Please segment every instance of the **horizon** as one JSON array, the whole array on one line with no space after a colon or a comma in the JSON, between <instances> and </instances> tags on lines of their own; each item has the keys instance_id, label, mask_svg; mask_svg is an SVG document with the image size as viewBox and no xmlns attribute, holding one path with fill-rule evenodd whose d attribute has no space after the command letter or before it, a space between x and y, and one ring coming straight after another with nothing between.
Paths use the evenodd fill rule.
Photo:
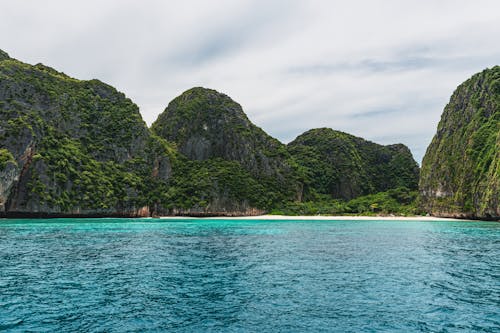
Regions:
<instances>
[{"instance_id":1,"label":"horizon","mask_svg":"<svg viewBox=\"0 0 500 333\"><path fill-rule=\"evenodd\" d=\"M411 0L402 4L396 1L369 2L357 1L349 3L313 1L306 3L291 1L285 6L278 1L243 1L236 4L226 0L210 2L192 1L165 4L160 1L146 1L139 4L129 1L110 1L103 4L96 1L67 3L57 0L41 4L35 1L4 4L0 17L0 26L5 31L16 31L0 37L0 48L16 59L32 64L41 63L81 80L98 79L117 88L138 105L142 117L149 126L173 99L187 89L198 86L214 89L229 96L241 106L252 122L283 143L287 143L307 130L324 127L349 133L380 144L402 143L408 146L419 165L435 131L444 108L456 87L478 72L497 65L500 58L500 45L494 41L500 32L500 3L493 1L447 1L429 4Z\"/></svg>"}]
</instances>

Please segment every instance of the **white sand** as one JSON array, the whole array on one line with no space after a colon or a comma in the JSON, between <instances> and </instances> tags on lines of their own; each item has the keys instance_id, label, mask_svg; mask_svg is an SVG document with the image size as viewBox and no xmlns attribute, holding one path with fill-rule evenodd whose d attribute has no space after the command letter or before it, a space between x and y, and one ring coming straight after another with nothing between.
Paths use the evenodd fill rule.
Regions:
<instances>
[{"instance_id":1,"label":"white sand","mask_svg":"<svg viewBox=\"0 0 500 333\"><path fill-rule=\"evenodd\" d=\"M402 217L400 216L322 216L295 216L273 215L261 215L257 216L229 217L205 217L201 218L191 217L171 216L159 217L162 219L200 219L207 220L214 219L218 220L222 219L233 220L301 220L373 220L381 220L388 221L386 220L411 221L465 221L463 220L448 218L442 218L427 216Z\"/></svg>"}]
</instances>

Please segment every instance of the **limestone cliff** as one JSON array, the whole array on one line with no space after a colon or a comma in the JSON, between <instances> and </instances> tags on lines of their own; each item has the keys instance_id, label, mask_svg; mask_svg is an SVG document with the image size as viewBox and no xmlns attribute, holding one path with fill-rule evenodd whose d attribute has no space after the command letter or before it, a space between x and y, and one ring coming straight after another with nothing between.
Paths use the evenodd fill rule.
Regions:
<instances>
[{"instance_id":1,"label":"limestone cliff","mask_svg":"<svg viewBox=\"0 0 500 333\"><path fill-rule=\"evenodd\" d=\"M30 65L11 58L0 50L0 216L141 216L172 215L219 216L256 215L303 200L314 201L320 194L322 202L337 198L346 199L400 187L415 188L418 167L404 145L381 146L347 134L327 129L309 130L287 146L267 134L248 119L240 105L227 96L211 89L193 88L173 99L149 130L145 124L136 105L114 88L97 80L83 81L75 79L42 64Z\"/></svg>"},{"instance_id":2,"label":"limestone cliff","mask_svg":"<svg viewBox=\"0 0 500 333\"><path fill-rule=\"evenodd\" d=\"M349 200L359 196L380 192L399 187L405 187L412 190L417 188L419 171L418 165L414 160L410 151L407 147L401 144L383 146L346 133L337 131L327 128L318 128L306 132L300 135L288 145L288 149L301 167L305 170L307 177L305 181L305 195L307 200L314 200L316 194L327 194L339 199Z\"/></svg>"},{"instance_id":3,"label":"limestone cliff","mask_svg":"<svg viewBox=\"0 0 500 333\"><path fill-rule=\"evenodd\" d=\"M424 157L419 185L424 209L433 215L440 216L491 219L500 219L500 67L496 66L473 76L458 87L454 92L444 110L435 135Z\"/></svg>"},{"instance_id":4,"label":"limestone cliff","mask_svg":"<svg viewBox=\"0 0 500 333\"><path fill-rule=\"evenodd\" d=\"M174 201L177 207L171 207L172 211L214 214L218 212L228 212L223 215L241 214L245 215L263 211L284 200L294 200L301 195L301 187L285 146L249 121L241 106L225 95L214 90L199 87L188 90L170 102L165 110L152 125L153 133L174 144L186 159L185 163L179 163L173 173L172 184L177 196L171 198L170 207ZM192 184L197 184L196 189L192 188Z\"/></svg>"},{"instance_id":5,"label":"limestone cliff","mask_svg":"<svg viewBox=\"0 0 500 333\"><path fill-rule=\"evenodd\" d=\"M77 80L46 66L40 64L32 66L10 58L3 51L0 55L0 160L5 161L0 164L0 214L12 216L20 215L51 216L81 215L86 216L125 216L148 215L148 201L145 194L147 190L144 179L152 175L153 163L168 164L164 156L153 156L152 150L161 145L150 134L135 104L115 89L97 80L85 81ZM156 177L169 178L167 174Z\"/></svg>"}]
</instances>

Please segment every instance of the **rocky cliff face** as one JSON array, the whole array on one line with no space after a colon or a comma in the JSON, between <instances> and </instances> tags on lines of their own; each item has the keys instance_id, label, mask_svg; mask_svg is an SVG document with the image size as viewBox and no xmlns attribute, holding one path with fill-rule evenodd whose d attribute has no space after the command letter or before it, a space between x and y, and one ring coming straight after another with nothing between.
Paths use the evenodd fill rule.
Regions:
<instances>
[{"instance_id":1,"label":"rocky cliff face","mask_svg":"<svg viewBox=\"0 0 500 333\"><path fill-rule=\"evenodd\" d=\"M18 215L104 215L131 216L148 214L145 180L151 174L153 160L160 164L168 163L165 158L152 155L152 148L161 144L154 141L140 115L137 106L113 88L97 80L80 81L40 64L32 66L10 58L2 51L0 58L0 160L6 161L0 164L0 214L13 216ZM169 177L166 173L156 178Z\"/></svg>"},{"instance_id":2,"label":"rocky cliff face","mask_svg":"<svg viewBox=\"0 0 500 333\"><path fill-rule=\"evenodd\" d=\"M414 160L410 151L407 147L401 144L383 146L352 135L327 128L320 128L307 131L299 136L287 146L289 150L300 166L304 169L307 176L305 183L305 195L307 200L314 200L316 194L327 194L335 198L349 200L359 196L385 191L393 188L406 187L411 190L417 188L419 172L418 165Z\"/></svg>"},{"instance_id":3,"label":"rocky cliff face","mask_svg":"<svg viewBox=\"0 0 500 333\"><path fill-rule=\"evenodd\" d=\"M436 133L423 159L421 176L419 185L424 209L436 216L444 216L489 219L500 219L500 67L496 66L475 75L457 88L444 110Z\"/></svg>"},{"instance_id":4,"label":"rocky cliff face","mask_svg":"<svg viewBox=\"0 0 500 333\"><path fill-rule=\"evenodd\" d=\"M283 177L290 168L286 162L288 155L284 145L264 132L263 130L251 123L239 104L235 102L229 97L214 90L199 87L190 89L172 101L152 126L152 131L159 136L170 142L174 142L181 153L191 160L204 160L219 158L240 163L246 170L255 175Z\"/></svg>"},{"instance_id":5,"label":"rocky cliff face","mask_svg":"<svg viewBox=\"0 0 500 333\"><path fill-rule=\"evenodd\" d=\"M177 202L177 207L171 208L176 211L188 211L194 200L194 213L199 215L201 210L207 214L228 211L222 215L245 215L249 212L261 212L279 201L290 200L300 197L301 189L285 146L281 143L250 122L240 106L229 97L214 90L203 88L192 88L173 100L152 126L152 131L160 137L175 144L181 154L186 157L186 161L179 164L173 174L173 186L178 192L176 197L172 197L170 201ZM190 188L193 183L198 183L197 190Z\"/></svg>"},{"instance_id":6,"label":"rocky cliff face","mask_svg":"<svg viewBox=\"0 0 500 333\"><path fill-rule=\"evenodd\" d=\"M0 51L0 61L5 60L6 60L10 59L9 55L5 52L1 50Z\"/></svg>"},{"instance_id":7,"label":"rocky cliff face","mask_svg":"<svg viewBox=\"0 0 500 333\"><path fill-rule=\"evenodd\" d=\"M141 216L160 215L231 216L260 214L287 203L314 199L319 194L345 199L403 186L414 189L418 168L404 145L381 146L347 134L327 129L312 130L303 134L287 147L250 122L240 106L226 95L204 88L192 88L173 100L150 129L146 127L135 104L115 89L97 80L80 81L41 64L32 66L13 59L0 50L0 216Z\"/></svg>"}]
</instances>

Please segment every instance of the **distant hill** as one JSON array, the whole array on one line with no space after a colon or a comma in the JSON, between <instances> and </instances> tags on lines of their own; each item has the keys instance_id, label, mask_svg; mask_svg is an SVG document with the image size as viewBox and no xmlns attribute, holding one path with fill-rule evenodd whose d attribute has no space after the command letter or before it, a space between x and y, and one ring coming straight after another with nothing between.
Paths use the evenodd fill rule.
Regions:
<instances>
[{"instance_id":1,"label":"distant hill","mask_svg":"<svg viewBox=\"0 0 500 333\"><path fill-rule=\"evenodd\" d=\"M42 64L30 65L11 58L0 50L0 216L140 216L163 215L228 216L261 214L279 207L289 207L304 201L346 199L399 188L415 189L418 177L418 168L407 147L402 144L383 146L332 129L314 129L303 134L286 146L267 134L248 119L240 105L227 96L214 90L199 87L190 89L171 101L151 127L147 129L136 104L112 87L97 80L83 81L75 79ZM402 197L402 191L391 192L392 197ZM388 197L380 194L377 200Z\"/></svg>"},{"instance_id":2,"label":"distant hill","mask_svg":"<svg viewBox=\"0 0 500 333\"><path fill-rule=\"evenodd\" d=\"M346 133L337 131L327 128L320 128L310 130L300 135L288 145L288 149L297 162L305 171L307 175L304 189L306 198L313 199L315 194L327 194L339 199L349 200L359 196L381 192L400 187L405 187L411 190L417 190L418 184L419 168L408 148L401 144L383 146Z\"/></svg>"}]
</instances>

